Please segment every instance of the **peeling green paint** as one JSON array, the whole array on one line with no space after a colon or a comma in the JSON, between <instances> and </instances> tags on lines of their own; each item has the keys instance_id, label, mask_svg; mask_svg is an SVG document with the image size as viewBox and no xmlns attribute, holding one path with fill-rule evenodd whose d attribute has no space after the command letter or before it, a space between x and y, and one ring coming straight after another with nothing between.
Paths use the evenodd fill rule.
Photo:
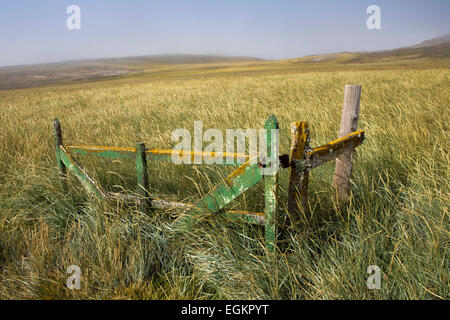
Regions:
<instances>
[{"instance_id":1,"label":"peeling green paint","mask_svg":"<svg viewBox=\"0 0 450 320\"><path fill-rule=\"evenodd\" d=\"M60 154L61 160L64 164L78 179L88 192L92 193L98 198L104 200L108 197L102 192L93 179L88 176L86 172L71 156L64 148L65 147L60 146Z\"/></svg>"},{"instance_id":2,"label":"peeling green paint","mask_svg":"<svg viewBox=\"0 0 450 320\"><path fill-rule=\"evenodd\" d=\"M148 183L147 162L145 152L145 143L139 143L136 147L136 163L138 186L138 192L142 198L140 202L140 207L143 212L147 212L149 205L148 189L149 187Z\"/></svg>"},{"instance_id":3,"label":"peeling green paint","mask_svg":"<svg viewBox=\"0 0 450 320\"><path fill-rule=\"evenodd\" d=\"M258 165L250 165L251 160L245 163L229 176L220 183L206 195L196 204L196 208L204 212L215 213L224 207L262 179L261 170Z\"/></svg>"},{"instance_id":4,"label":"peeling green paint","mask_svg":"<svg viewBox=\"0 0 450 320\"><path fill-rule=\"evenodd\" d=\"M269 252L275 252L276 241L278 237L278 212L277 208L278 196L278 172L275 172L271 175L264 175L265 209L265 239L267 248ZM272 139L271 137L272 131L270 130L279 128L277 118L272 114L265 122L267 150L267 155L269 159L271 157L272 145L271 147Z\"/></svg>"}]
</instances>

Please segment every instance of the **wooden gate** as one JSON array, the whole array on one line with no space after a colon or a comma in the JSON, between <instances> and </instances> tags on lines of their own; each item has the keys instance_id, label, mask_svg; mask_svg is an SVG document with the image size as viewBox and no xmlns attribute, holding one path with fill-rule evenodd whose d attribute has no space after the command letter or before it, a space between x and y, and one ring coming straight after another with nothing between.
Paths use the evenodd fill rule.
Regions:
<instances>
[{"instance_id":1,"label":"wooden gate","mask_svg":"<svg viewBox=\"0 0 450 320\"><path fill-rule=\"evenodd\" d=\"M186 151L177 151L165 149L147 149L144 143L139 143L134 147L118 147L75 145L63 145L60 121L56 118L53 123L56 157L63 188L67 189L66 180L67 170L74 174L89 193L102 200L117 199L131 200L138 203L142 211L146 212L151 208L168 208L175 207L188 209L187 220L200 214L222 214L226 217L264 226L266 246L271 253L275 250L282 213L278 208L278 168L268 175L262 175L262 168L271 164L258 162L251 156L234 153L221 153ZM317 148L311 149L309 145L309 131L307 121L291 123L291 154L280 156L281 167L289 167L291 171L289 186L288 210L294 217L308 212L307 194L308 186L308 172L326 162L338 158L335 171L334 185L341 199L348 197L348 183L351 173L352 151L364 140L364 132L356 129L358 118L361 87L346 85L340 133L340 138ZM189 204L152 198L148 192L147 162L152 161L161 161L172 162L173 153L183 156L209 158L216 158L220 156L228 160L232 158L233 162L223 161L224 164L240 166L224 179L195 204ZM139 196L119 193L106 192L89 176L84 168L74 159L73 155L88 155L113 159L128 159L136 161L137 183ZM224 207L262 180L264 181L264 212L232 211ZM266 121L264 127L267 133L266 145L267 157L271 157L271 130L279 128L278 119L272 114ZM239 164L239 157L247 161L243 164ZM182 218L182 223L188 221Z\"/></svg>"}]
</instances>

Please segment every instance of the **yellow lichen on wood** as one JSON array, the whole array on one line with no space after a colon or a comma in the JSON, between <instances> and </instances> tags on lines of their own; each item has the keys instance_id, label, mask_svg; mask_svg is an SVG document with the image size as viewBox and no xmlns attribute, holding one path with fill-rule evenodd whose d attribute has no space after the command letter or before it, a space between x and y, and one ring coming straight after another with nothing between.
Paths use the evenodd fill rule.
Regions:
<instances>
[{"instance_id":1,"label":"yellow lichen on wood","mask_svg":"<svg viewBox=\"0 0 450 320\"><path fill-rule=\"evenodd\" d=\"M308 147L309 137L308 124L305 120L301 122L293 122L291 125L291 136L292 140L291 145L291 169L289 187L288 206L288 210L291 216L291 219L296 219L300 213L306 214L308 211L307 199L308 179L308 171L305 167L299 172L295 166L300 161L305 160L305 152Z\"/></svg>"},{"instance_id":2,"label":"yellow lichen on wood","mask_svg":"<svg viewBox=\"0 0 450 320\"><path fill-rule=\"evenodd\" d=\"M309 170L315 168L326 162L334 159L347 150L355 148L363 142L364 138L364 130L358 130L343 137L328 143L324 145L314 149L306 153L306 158L308 162Z\"/></svg>"},{"instance_id":3,"label":"yellow lichen on wood","mask_svg":"<svg viewBox=\"0 0 450 320\"><path fill-rule=\"evenodd\" d=\"M156 155L166 155L168 156L177 155L180 157L187 155L191 157L191 161L193 161L194 157L200 155L204 159L206 158L207 160L212 159L219 157L223 159L230 158L236 159L241 158L245 159L246 162L250 159L251 155L235 153L212 152L196 151L182 150L160 149L150 149L145 151L146 153Z\"/></svg>"},{"instance_id":4,"label":"yellow lichen on wood","mask_svg":"<svg viewBox=\"0 0 450 320\"><path fill-rule=\"evenodd\" d=\"M90 152L113 151L124 152L136 152L136 148L130 147L121 147L103 146L99 146L79 145L67 145L65 146L64 146L69 152L75 149L82 150L83 150L89 153Z\"/></svg>"},{"instance_id":5,"label":"yellow lichen on wood","mask_svg":"<svg viewBox=\"0 0 450 320\"><path fill-rule=\"evenodd\" d=\"M170 159L174 154L181 158L187 155L192 163L195 157L200 155L204 161L218 158L222 160L225 165L228 159L233 159L232 165L240 164L237 159L244 159L244 161L248 161L252 157L251 155L236 153L211 152L183 150L161 149L147 149L144 153L148 156L156 156L156 159L152 158L151 160L159 160L170 161ZM69 145L64 147L70 152L71 152L83 155L93 155L112 158L135 158L136 148L130 147L93 146L83 145ZM159 158L160 155L163 158Z\"/></svg>"},{"instance_id":6,"label":"yellow lichen on wood","mask_svg":"<svg viewBox=\"0 0 450 320\"><path fill-rule=\"evenodd\" d=\"M230 185L232 185L232 180L238 176L244 173L247 168L256 161L254 157L243 164L234 171L227 177L224 180Z\"/></svg>"}]
</instances>

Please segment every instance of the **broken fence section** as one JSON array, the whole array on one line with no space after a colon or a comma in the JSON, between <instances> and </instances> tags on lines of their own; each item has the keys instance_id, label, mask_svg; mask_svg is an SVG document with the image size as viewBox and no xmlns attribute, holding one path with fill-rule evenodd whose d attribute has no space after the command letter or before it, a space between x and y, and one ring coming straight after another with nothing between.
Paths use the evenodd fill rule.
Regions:
<instances>
[{"instance_id":1,"label":"broken fence section","mask_svg":"<svg viewBox=\"0 0 450 320\"><path fill-rule=\"evenodd\" d=\"M164 149L147 149L144 143L139 143L134 147L125 148L119 147L75 145L64 145L59 119L54 119L53 124L56 158L63 189L67 190L66 180L67 170L74 174L89 193L102 200L118 199L135 202L145 213L151 208L178 208L186 211L185 219L181 219L182 223L200 214L221 214L229 218L264 226L266 246L271 253L275 250L278 237L282 212L279 208L278 199L278 169L269 175L262 175L262 165L253 161L250 155L222 153L223 159L233 157L236 161L231 164L239 167L224 179L195 204L190 204L151 198L148 192L147 162L160 161L172 162L172 154L179 151ZM334 183L339 196L343 199L348 195L348 182L351 172L352 151L364 141L364 131L345 128L348 124L356 128L359 109L360 86L347 86L344 100L343 117L341 121L341 132L352 131L336 140L314 149L310 148L308 123L304 121L291 123L291 147L290 154L280 156L291 170L289 185L288 207L291 217L297 217L308 213L307 193L308 189L308 172L328 161L344 156L345 158L336 164ZM136 163L137 183L138 195L106 192L91 178L83 167L74 159L73 155L89 155L113 159L134 159ZM262 180L264 181L264 212L232 211L224 207ZM271 115L265 123L265 129L278 129L279 125L275 116ZM217 153L205 152L183 151L191 156L217 157ZM270 150L271 140L268 136L266 150ZM244 157L247 161L240 166L238 159ZM350 98L346 95L355 95ZM351 101L350 105L345 101Z\"/></svg>"}]
</instances>

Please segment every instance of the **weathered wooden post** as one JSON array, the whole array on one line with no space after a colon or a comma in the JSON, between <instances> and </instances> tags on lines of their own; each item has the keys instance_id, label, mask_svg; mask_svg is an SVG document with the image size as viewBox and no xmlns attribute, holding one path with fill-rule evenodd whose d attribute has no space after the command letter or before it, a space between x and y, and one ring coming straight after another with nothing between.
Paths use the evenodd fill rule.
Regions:
<instances>
[{"instance_id":1,"label":"weathered wooden post","mask_svg":"<svg viewBox=\"0 0 450 320\"><path fill-rule=\"evenodd\" d=\"M67 191L67 181L66 183L67 172L65 164L62 162L60 152L60 146L64 144L63 143L61 128L60 122L58 118L53 119L53 131L55 150L56 155L57 165L59 169L59 175L61 183L61 186L64 192Z\"/></svg>"},{"instance_id":2,"label":"weathered wooden post","mask_svg":"<svg viewBox=\"0 0 450 320\"><path fill-rule=\"evenodd\" d=\"M288 194L288 211L290 215L292 223L298 221L299 214L306 216L310 210L307 202L308 180L308 171L306 167L306 160L305 158L306 152L309 147L309 136L308 123L305 121L291 123L291 138L292 138L290 154L291 164L291 169Z\"/></svg>"},{"instance_id":3,"label":"weathered wooden post","mask_svg":"<svg viewBox=\"0 0 450 320\"><path fill-rule=\"evenodd\" d=\"M140 203L140 207L143 212L147 212L149 205L149 198L148 189L149 185L148 182L147 163L145 151L146 151L145 143L138 143L136 146L136 165L138 180L138 191L142 198L141 197Z\"/></svg>"},{"instance_id":4,"label":"weathered wooden post","mask_svg":"<svg viewBox=\"0 0 450 320\"><path fill-rule=\"evenodd\" d=\"M264 175L265 195L265 238L267 249L272 253L275 249L276 241L278 237L278 225L279 221L278 212L278 163L276 166L273 162L276 156L276 161L278 161L278 155L272 155L273 148L278 151L278 146L272 145L279 142L277 141L273 141L273 130L279 129L278 120L273 114L265 121L266 137L266 151L267 155L265 165L274 168L273 170L267 170Z\"/></svg>"},{"instance_id":5,"label":"weathered wooden post","mask_svg":"<svg viewBox=\"0 0 450 320\"><path fill-rule=\"evenodd\" d=\"M340 127L339 138L340 138L357 130L360 105L361 89L361 85L345 85L344 99ZM339 199L346 201L349 196L350 179L352 171L353 148L340 155L336 160L333 182L333 188L335 189Z\"/></svg>"}]
</instances>

